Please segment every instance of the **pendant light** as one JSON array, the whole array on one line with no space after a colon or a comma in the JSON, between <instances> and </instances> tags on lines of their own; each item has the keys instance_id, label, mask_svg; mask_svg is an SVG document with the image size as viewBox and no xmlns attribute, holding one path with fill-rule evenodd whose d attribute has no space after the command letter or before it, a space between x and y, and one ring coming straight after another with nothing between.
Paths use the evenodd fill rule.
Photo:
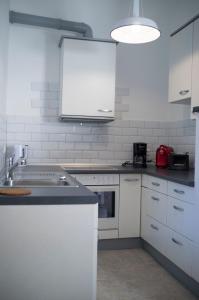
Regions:
<instances>
[{"instance_id":1,"label":"pendant light","mask_svg":"<svg viewBox=\"0 0 199 300\"><path fill-rule=\"evenodd\" d=\"M111 32L111 37L115 40L119 42L133 44L138 44L147 43L155 40L159 38L160 36L160 32L157 25L153 20L146 18L140 16L140 0L134 0L133 7L133 17L131 17L123 19L115 25Z\"/></svg>"}]
</instances>

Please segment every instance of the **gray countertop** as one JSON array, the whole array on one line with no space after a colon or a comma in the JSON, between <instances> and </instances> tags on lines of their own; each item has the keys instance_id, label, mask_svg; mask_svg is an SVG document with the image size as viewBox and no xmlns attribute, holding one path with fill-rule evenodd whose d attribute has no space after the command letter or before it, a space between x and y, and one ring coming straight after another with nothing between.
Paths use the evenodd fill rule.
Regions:
<instances>
[{"instance_id":1,"label":"gray countertop","mask_svg":"<svg viewBox=\"0 0 199 300\"><path fill-rule=\"evenodd\" d=\"M128 167L104 165L96 166L92 166L90 165L86 166L81 165L73 166L62 165L66 171L70 174L125 174L129 173L136 174L146 174L167 180L188 186L193 187L194 187L194 171L195 170L191 169L188 171L171 170L165 169L159 169L154 166L149 166L145 169L135 168L127 166Z\"/></svg>"},{"instance_id":2,"label":"gray countertop","mask_svg":"<svg viewBox=\"0 0 199 300\"><path fill-rule=\"evenodd\" d=\"M72 178L68 178L75 182L74 186L51 186L43 187L45 186L35 187L26 187L32 191L32 194L27 196L6 196L0 195L0 205L52 205L85 204L97 204L97 198L95 194ZM15 178L42 178L42 176L47 178L51 177L54 172L58 176L65 175L65 171L59 166L54 165L45 166L41 166L29 165L22 168L20 166L15 172ZM69 174L67 177L71 177ZM9 187L11 189L13 188Z\"/></svg>"},{"instance_id":3,"label":"gray countertop","mask_svg":"<svg viewBox=\"0 0 199 300\"><path fill-rule=\"evenodd\" d=\"M27 188L32 190L32 194L27 196L0 196L0 205L67 205L71 204L75 205L88 204L97 204L97 198L94 193L93 193L83 186L81 185L78 187L73 187L69 188L65 187L41 187Z\"/></svg>"},{"instance_id":4,"label":"gray countertop","mask_svg":"<svg viewBox=\"0 0 199 300\"><path fill-rule=\"evenodd\" d=\"M55 172L59 173L59 175L66 172L70 174L126 174L130 173L135 174L146 174L167 180L188 186L193 187L194 185L194 170L186 171L178 171L163 169L158 169L153 166L149 166L145 169L141 169L130 167L115 166L105 165L90 165L86 166L78 165L66 165L62 164L62 166L52 165L47 166L43 165L39 166L29 166L25 169L20 171L19 173L23 172L27 174L32 171L35 175L38 172ZM48 205L87 204L97 204L97 198L94 193L79 183L78 182L78 186L64 187L65 186L57 187L54 186L50 187L31 187L32 194L27 196L0 196L0 205Z\"/></svg>"}]
</instances>

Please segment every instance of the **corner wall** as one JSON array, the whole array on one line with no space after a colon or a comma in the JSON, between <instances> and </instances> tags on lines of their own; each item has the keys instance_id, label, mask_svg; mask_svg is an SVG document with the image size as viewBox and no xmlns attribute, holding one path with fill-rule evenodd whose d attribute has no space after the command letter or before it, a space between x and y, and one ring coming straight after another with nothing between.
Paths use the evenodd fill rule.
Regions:
<instances>
[{"instance_id":1,"label":"corner wall","mask_svg":"<svg viewBox=\"0 0 199 300\"><path fill-rule=\"evenodd\" d=\"M1 0L0 3L0 180L3 175L4 175L5 159L6 137L6 86L7 70L8 48L9 25L9 1L7 0Z\"/></svg>"}]
</instances>

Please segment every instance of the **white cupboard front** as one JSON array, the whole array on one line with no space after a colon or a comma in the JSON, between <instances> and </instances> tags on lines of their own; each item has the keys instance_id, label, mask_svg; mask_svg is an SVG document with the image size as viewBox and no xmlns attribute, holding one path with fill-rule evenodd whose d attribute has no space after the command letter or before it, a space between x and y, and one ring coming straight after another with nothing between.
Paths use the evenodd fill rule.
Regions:
<instances>
[{"instance_id":1,"label":"white cupboard front","mask_svg":"<svg viewBox=\"0 0 199 300\"><path fill-rule=\"evenodd\" d=\"M114 119L115 101L115 75L116 53L116 43L108 41L98 40L93 40L69 38L64 38L62 42L61 53L61 92L60 115L61 118L91 119L112 120Z\"/></svg>"},{"instance_id":2,"label":"white cupboard front","mask_svg":"<svg viewBox=\"0 0 199 300\"><path fill-rule=\"evenodd\" d=\"M120 175L120 198L119 221L119 238L138 237L140 236L140 208L141 186L141 175L135 174L122 174L124 175Z\"/></svg>"},{"instance_id":3,"label":"white cupboard front","mask_svg":"<svg viewBox=\"0 0 199 300\"><path fill-rule=\"evenodd\" d=\"M192 23L171 37L170 54L170 61L169 84L169 102L175 102L191 98L192 92L192 54L193 32L193 23Z\"/></svg>"}]
</instances>

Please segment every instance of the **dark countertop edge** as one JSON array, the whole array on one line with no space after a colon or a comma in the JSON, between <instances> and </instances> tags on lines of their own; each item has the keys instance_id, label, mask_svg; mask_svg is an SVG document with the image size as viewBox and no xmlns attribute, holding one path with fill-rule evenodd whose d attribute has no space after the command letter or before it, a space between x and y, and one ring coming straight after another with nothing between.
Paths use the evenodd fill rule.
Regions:
<instances>
[{"instance_id":1,"label":"dark countertop edge","mask_svg":"<svg viewBox=\"0 0 199 300\"><path fill-rule=\"evenodd\" d=\"M140 168L134 169L130 168L120 169L123 167L119 167L117 170L114 166L113 169L102 169L100 170L96 169L89 170L91 169L74 169L70 168L64 170L70 174L143 174L148 175L166 180L180 184L191 187L194 187L194 180L183 178L177 177L177 175L183 172L184 175L187 172L187 174L193 172L193 170L188 171L181 171L177 170L171 172L176 172L175 176L174 176L167 174L161 174L157 172L160 170L165 170L163 169L156 169L154 166L154 169L150 169L150 167L146 168L147 169ZM170 172L169 169L168 172Z\"/></svg>"},{"instance_id":2,"label":"dark countertop edge","mask_svg":"<svg viewBox=\"0 0 199 300\"><path fill-rule=\"evenodd\" d=\"M191 187L194 187L195 186L194 181L191 181L175 178L168 175L164 176L166 175L162 175L154 174L155 173L148 171L150 172L141 173L144 174L149 175L155 177L166 180L176 183Z\"/></svg>"},{"instance_id":3,"label":"dark countertop edge","mask_svg":"<svg viewBox=\"0 0 199 300\"><path fill-rule=\"evenodd\" d=\"M97 197L93 196L73 196L75 197L67 196L57 196L59 197L51 196L52 197L46 196L0 196L0 206L11 205L23 205L27 206L38 205L78 205L93 204L98 204Z\"/></svg>"}]
</instances>

